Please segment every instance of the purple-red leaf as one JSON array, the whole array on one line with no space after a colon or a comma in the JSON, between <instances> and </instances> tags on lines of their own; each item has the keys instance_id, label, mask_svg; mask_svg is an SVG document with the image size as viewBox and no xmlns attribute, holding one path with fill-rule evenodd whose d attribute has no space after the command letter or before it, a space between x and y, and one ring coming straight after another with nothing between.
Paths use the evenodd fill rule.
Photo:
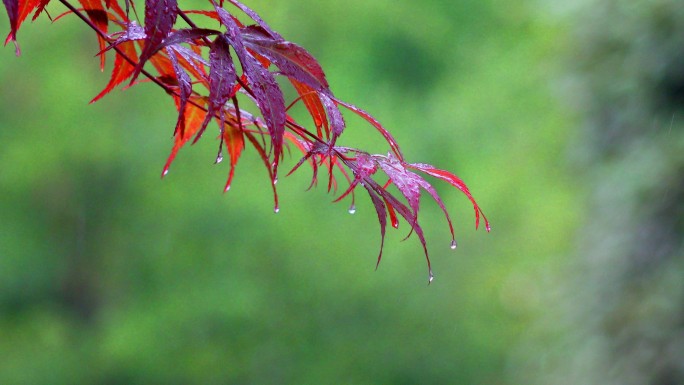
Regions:
<instances>
[{"instance_id":1,"label":"purple-red leaf","mask_svg":"<svg viewBox=\"0 0 684 385\"><path fill-rule=\"evenodd\" d=\"M466 195L473 205L476 218L476 230L479 226L481 215L485 222L485 227L487 231L491 231L490 225L486 217L478 205L464 182L455 175L447 171L435 168L434 166L427 164L408 164L407 167L418 170L432 176L446 181L460 190Z\"/></svg>"},{"instance_id":2,"label":"purple-red leaf","mask_svg":"<svg viewBox=\"0 0 684 385\"><path fill-rule=\"evenodd\" d=\"M234 48L242 66L243 72L249 83L251 94L261 113L266 124L271 140L274 156L273 169L276 170L282 153L283 142L286 119L286 110L284 98L281 90L273 75L253 56L246 49L243 42L239 26L228 12L214 3L218 15L222 23L227 28L226 36L230 44Z\"/></svg>"},{"instance_id":3,"label":"purple-red leaf","mask_svg":"<svg viewBox=\"0 0 684 385\"><path fill-rule=\"evenodd\" d=\"M166 37L161 44L159 48L163 48L168 46L173 45L184 43L191 43L193 40L203 38L208 36L221 34L216 30L212 29L196 28L192 28L190 29L183 29L173 32Z\"/></svg>"},{"instance_id":4,"label":"purple-red leaf","mask_svg":"<svg viewBox=\"0 0 684 385\"><path fill-rule=\"evenodd\" d=\"M418 222L413 220L413 214L410 208L409 208L398 200L391 194L376 182L368 177L364 183L371 187L374 191L387 202L388 207L392 206L411 226L413 232L415 232L419 239L424 251L429 275L429 284L433 279L433 275L426 242L422 228Z\"/></svg>"},{"instance_id":5,"label":"purple-red leaf","mask_svg":"<svg viewBox=\"0 0 684 385\"><path fill-rule=\"evenodd\" d=\"M397 142L387 129L382 126L379 122L368 113L351 104L335 99L334 102L339 105L343 106L355 113L364 119L377 129L380 133L386 140L390 146L395 156L399 158L402 162L404 158L400 148Z\"/></svg>"},{"instance_id":6,"label":"purple-red leaf","mask_svg":"<svg viewBox=\"0 0 684 385\"><path fill-rule=\"evenodd\" d=\"M385 205L382 199L378 197L377 193L370 187L363 182L360 183L367 191L375 208L378 218L380 226L381 238L380 250L378 256L376 264L376 269L377 269L381 260L384 247L384 242L386 233L387 219L387 214L385 209Z\"/></svg>"},{"instance_id":7,"label":"purple-red leaf","mask_svg":"<svg viewBox=\"0 0 684 385\"><path fill-rule=\"evenodd\" d=\"M274 39L265 31L259 27L246 27L241 30L242 36L246 47L267 58L279 69L282 74L293 78L298 81L306 84L316 91L324 91L329 92L329 86L322 68L315 58L303 48L293 43L287 41Z\"/></svg>"},{"instance_id":8,"label":"purple-red leaf","mask_svg":"<svg viewBox=\"0 0 684 385\"><path fill-rule=\"evenodd\" d=\"M18 30L23 22L32 11L36 10L34 17L34 20L45 7L49 0L3 0L10 22L10 31L4 43L6 45L12 40L15 44L15 50L17 57L20 53L19 47L16 41L16 35Z\"/></svg>"},{"instance_id":9,"label":"purple-red leaf","mask_svg":"<svg viewBox=\"0 0 684 385\"><path fill-rule=\"evenodd\" d=\"M16 41L16 34L18 27L20 23L19 18L19 0L3 0L10 23L10 32L5 41L5 45L10 41Z\"/></svg>"},{"instance_id":10,"label":"purple-red leaf","mask_svg":"<svg viewBox=\"0 0 684 385\"><path fill-rule=\"evenodd\" d=\"M212 44L210 51L209 98L209 103L207 115L194 141L196 142L201 136L211 118L218 113L222 133L224 132L224 128L223 124L224 118L223 108L225 104L232 96L233 89L237 81L237 77L230 52L230 47L228 41L224 35L219 35Z\"/></svg>"},{"instance_id":11,"label":"purple-red leaf","mask_svg":"<svg viewBox=\"0 0 684 385\"><path fill-rule=\"evenodd\" d=\"M257 13L241 3L235 0L229 0L229 2L242 10L246 14L251 18L274 38L277 39L283 39L278 33L271 29L269 25L262 20Z\"/></svg>"},{"instance_id":12,"label":"purple-red leaf","mask_svg":"<svg viewBox=\"0 0 684 385\"><path fill-rule=\"evenodd\" d=\"M190 77L181 66L178 61L175 50L174 50L172 46L167 47L167 53L174 69L178 85L179 93L179 115L176 127L179 132L182 137L185 131L185 114L188 100L192 93L192 83Z\"/></svg>"},{"instance_id":13,"label":"purple-red leaf","mask_svg":"<svg viewBox=\"0 0 684 385\"><path fill-rule=\"evenodd\" d=\"M145 0L145 24L144 28L146 36L144 47L141 53L139 62L137 66L133 77L131 83L135 80L142 69L146 61L160 49L162 43L167 37L171 31L176 19L178 13L177 0Z\"/></svg>"},{"instance_id":14,"label":"purple-red leaf","mask_svg":"<svg viewBox=\"0 0 684 385\"><path fill-rule=\"evenodd\" d=\"M331 127L332 127L333 136L335 139L340 136L345 128L345 122L343 117L337 106L338 103L332 99L332 97L325 93L318 93L321 101L325 107Z\"/></svg>"}]
</instances>

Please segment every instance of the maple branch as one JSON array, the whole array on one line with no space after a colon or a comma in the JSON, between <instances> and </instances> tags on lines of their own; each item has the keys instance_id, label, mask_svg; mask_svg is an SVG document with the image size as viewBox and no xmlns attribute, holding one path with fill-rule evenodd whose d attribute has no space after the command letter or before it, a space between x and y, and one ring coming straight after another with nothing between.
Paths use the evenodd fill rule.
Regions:
<instances>
[{"instance_id":1,"label":"maple branch","mask_svg":"<svg viewBox=\"0 0 684 385\"><path fill-rule=\"evenodd\" d=\"M128 61L131 65L135 66L139 63L129 57L116 45L112 45L110 41L110 37L105 33L81 12L66 0L58 0L62 4L83 21L101 37L108 43L110 47L114 49L124 60ZM146 70L142 69L141 73L162 88L168 93L177 94L176 92L167 86Z\"/></svg>"},{"instance_id":2,"label":"maple branch","mask_svg":"<svg viewBox=\"0 0 684 385\"><path fill-rule=\"evenodd\" d=\"M489 223L463 181L454 174L427 164L406 162L394 137L371 114L334 97L319 62L301 46L287 41L274 31L253 11L236 0L229 1L254 21L255 25L245 26L234 16L212 0L214 11L184 11L178 8L176 0L145 0L145 14L144 31L128 17L129 0L125 0L126 13L121 9L120 0L78 0L84 8L78 9L67 0L58 0L69 10L95 31L100 42L100 57L103 68L106 51L113 48L116 58L110 83L93 101L97 100L128 78L132 77L131 84L139 84L135 80L140 73L171 96L177 104L179 114L175 133L175 143L164 169L163 176L178 152L195 135L195 143L209 123L216 119L219 123L221 140L217 162L221 159L224 142L231 156L231 168L225 190L229 189L235 167L246 142L251 143L266 167L271 180L276 213L278 209L278 197L275 185L279 163L284 157L283 146L295 145L304 155L288 175L310 160L313 171L312 186L317 184L318 167L325 167L328 175L328 191L337 191L338 183L334 174L335 169L344 175L350 185L335 202L352 193L351 213L354 209L354 191L359 184L368 192L381 226L381 246L378 263L382 254L386 224L398 227L398 216L406 220L423 247L431 281L433 277L424 234L418 219L421 190L428 192L444 212L452 237L452 249L456 247L453 226L444 204L435 189L415 171L445 181L465 194L474 206L476 229L482 217L488 232ZM346 126L340 107L346 108L366 121L384 137L391 150L387 155L373 155L362 150L335 145ZM35 18L50 0L2 0L10 20L10 34L7 39L16 41L16 32L29 13L36 9ZM302 102L314 120L315 132L303 127L287 113L296 102ZM228 30L224 33L211 29L202 29L189 17L189 13L199 13L215 18ZM287 76L299 95L288 106L276 76ZM237 94L238 90L255 103L261 115L255 116L239 108ZM120 32L107 35L109 18L123 29L124 36L114 39ZM193 89L193 78L209 90L208 97ZM189 29L173 29L178 17L188 23ZM384 186L377 182L378 170L389 178ZM142 67L149 62L156 68L157 76ZM204 48L209 48L209 61L202 56ZM396 187L398 194L388 191L390 183ZM186 114L188 104L193 106L192 115ZM135 42L142 47L139 59ZM235 67L239 64L242 69L239 77ZM233 101L234 111L230 110L229 99ZM231 51L237 54L237 61L231 57ZM208 36L219 34L213 41ZM190 131L184 131L188 124Z\"/></svg>"},{"instance_id":3,"label":"maple branch","mask_svg":"<svg viewBox=\"0 0 684 385\"><path fill-rule=\"evenodd\" d=\"M323 143L323 141L314 134L307 130L303 127L295 123L288 119L286 122L286 124L290 129L301 137L307 136L316 141ZM182 18L190 27L195 29L199 28L195 22L182 10L178 9L177 15ZM255 97L254 93L249 86L239 77L237 77L237 81L240 86L253 97ZM211 41L205 36L201 38L207 46L211 45ZM288 109L295 103L301 99L299 96L287 109ZM302 131L305 135L302 135Z\"/></svg>"}]
</instances>

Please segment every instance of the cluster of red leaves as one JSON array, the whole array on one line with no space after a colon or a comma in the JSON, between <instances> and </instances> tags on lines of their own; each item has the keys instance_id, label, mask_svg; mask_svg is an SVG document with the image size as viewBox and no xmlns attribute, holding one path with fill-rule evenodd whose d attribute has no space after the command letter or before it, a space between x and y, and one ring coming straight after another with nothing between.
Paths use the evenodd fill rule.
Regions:
<instances>
[{"instance_id":1,"label":"cluster of red leaves","mask_svg":"<svg viewBox=\"0 0 684 385\"><path fill-rule=\"evenodd\" d=\"M144 26L130 17L137 14L133 0L78 0L80 7L75 7L66 0L57 0L69 9L62 15L76 14L98 34L102 69L107 54L114 52L114 64L110 82L92 101L98 100L122 83L135 84L141 74L161 87L173 98L178 111L174 146L163 170L165 176L178 150L190 141L197 142L213 119L219 127L220 138L217 163L223 159L224 146L229 156L230 170L225 190L230 188L236 165L247 142L255 149L266 167L272 181L276 212L279 204L275 184L285 145L292 144L304 154L291 173L307 162L313 169L312 186L316 184L319 166L325 167L329 191L336 189L338 176L345 179L350 185L335 201L351 196L359 185L367 191L376 210L381 230L380 262L388 218L393 227L398 228L398 216L404 217L424 248L431 282L433 276L423 231L418 221L421 190L426 190L444 211L452 236L452 248L456 247L451 219L438 193L417 171L446 181L464 193L473 204L477 229L481 215L489 232L489 224L465 184L455 175L427 164L407 163L392 135L368 113L335 97L318 62L303 48L284 39L249 8L236 0L229 0L233 13L224 8L224 0L210 0L208 10L181 10L175 0L145 0ZM341 109L348 110L364 119L384 137L391 151L386 155L373 155L358 149L335 145L346 126ZM32 14L34 19L43 13L50 0L2 0L9 16L11 30L5 42L13 41L19 54L16 35L21 24ZM307 129L288 114L289 107L301 101L313 120L314 131ZM299 96L288 105L276 77L285 77ZM259 117L239 108L238 94L241 100L251 101L260 111ZM201 17L219 28L200 28L194 21ZM389 185L395 185L403 201L388 190ZM254 22L250 25L243 24L234 12ZM378 170L385 174L384 183L378 181ZM156 75L145 68L152 66Z\"/></svg>"}]
</instances>

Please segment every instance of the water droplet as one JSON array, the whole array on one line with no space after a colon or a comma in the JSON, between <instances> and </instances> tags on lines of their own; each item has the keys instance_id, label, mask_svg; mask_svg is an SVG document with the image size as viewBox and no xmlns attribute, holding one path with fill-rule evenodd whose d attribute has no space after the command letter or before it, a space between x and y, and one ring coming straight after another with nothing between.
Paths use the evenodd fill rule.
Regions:
<instances>
[{"instance_id":1,"label":"water droplet","mask_svg":"<svg viewBox=\"0 0 684 385\"><path fill-rule=\"evenodd\" d=\"M458 244L456 240L452 240L450 247L453 251L454 250L458 247Z\"/></svg>"},{"instance_id":2,"label":"water droplet","mask_svg":"<svg viewBox=\"0 0 684 385\"><path fill-rule=\"evenodd\" d=\"M489 223L487 223L486 227L486 231L489 232L491 231L491 227Z\"/></svg>"},{"instance_id":3,"label":"water droplet","mask_svg":"<svg viewBox=\"0 0 684 385\"><path fill-rule=\"evenodd\" d=\"M219 154L216 159L215 164L221 163L223 160L223 156L220 154Z\"/></svg>"},{"instance_id":4,"label":"water droplet","mask_svg":"<svg viewBox=\"0 0 684 385\"><path fill-rule=\"evenodd\" d=\"M277 205L275 208L274 206L274 213L277 213L275 214L279 213L280 209Z\"/></svg>"},{"instance_id":5,"label":"water droplet","mask_svg":"<svg viewBox=\"0 0 684 385\"><path fill-rule=\"evenodd\" d=\"M429 280L428 284L432 283L434 279L434 276L431 270L429 273Z\"/></svg>"},{"instance_id":6,"label":"water droplet","mask_svg":"<svg viewBox=\"0 0 684 385\"><path fill-rule=\"evenodd\" d=\"M273 180L273 185L276 185L278 183L278 179L276 176Z\"/></svg>"},{"instance_id":7,"label":"water droplet","mask_svg":"<svg viewBox=\"0 0 684 385\"><path fill-rule=\"evenodd\" d=\"M226 187L225 185L224 192L224 193L229 191L231 187L231 185L227 185Z\"/></svg>"},{"instance_id":8,"label":"water droplet","mask_svg":"<svg viewBox=\"0 0 684 385\"><path fill-rule=\"evenodd\" d=\"M164 171L163 169L162 177L167 175L169 172L168 168L167 170L166 168Z\"/></svg>"},{"instance_id":9,"label":"water droplet","mask_svg":"<svg viewBox=\"0 0 684 385\"><path fill-rule=\"evenodd\" d=\"M351 205L349 209L348 210L349 214L355 214L356 210L356 209L355 205Z\"/></svg>"}]
</instances>

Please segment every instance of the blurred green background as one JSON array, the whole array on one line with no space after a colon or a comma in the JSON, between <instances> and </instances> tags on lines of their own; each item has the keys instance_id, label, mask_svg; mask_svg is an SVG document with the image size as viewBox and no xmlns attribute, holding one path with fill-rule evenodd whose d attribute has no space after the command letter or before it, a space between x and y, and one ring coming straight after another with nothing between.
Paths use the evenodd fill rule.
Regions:
<instances>
[{"instance_id":1,"label":"blurred green background","mask_svg":"<svg viewBox=\"0 0 684 385\"><path fill-rule=\"evenodd\" d=\"M99 73L96 40L84 24L70 16L53 25L44 17L20 30L21 58L8 45L0 54L0 384L684 384L684 9L678 0L583 0L567 6L548 1L447 0L405 1L254 1L246 2L286 38L302 44L320 60L336 95L369 111L394 132L408 159L452 170L466 181L493 224L493 232L475 231L471 206L462 194L435 180L454 219L460 248L450 251L448 230L438 207L425 199L422 215L436 279L428 288L423 253L416 238L401 242L407 226L388 233L383 263L374 271L379 239L377 219L368 198L359 193L356 215L347 214L347 203L333 204L323 188L305 191L311 174L305 169L280 181L281 212L274 215L268 178L254 151L246 151L229 194L221 194L229 165L213 165L217 143L209 138L182 150L166 179L158 178L171 146L175 113L170 98L150 83L114 92L93 106L86 103L106 85L109 72ZM341 143L387 152L371 128L352 118ZM205 1L180 1L182 8L205 7ZM9 30L3 13L0 31ZM63 12L56 2L50 12Z\"/></svg>"}]
</instances>

